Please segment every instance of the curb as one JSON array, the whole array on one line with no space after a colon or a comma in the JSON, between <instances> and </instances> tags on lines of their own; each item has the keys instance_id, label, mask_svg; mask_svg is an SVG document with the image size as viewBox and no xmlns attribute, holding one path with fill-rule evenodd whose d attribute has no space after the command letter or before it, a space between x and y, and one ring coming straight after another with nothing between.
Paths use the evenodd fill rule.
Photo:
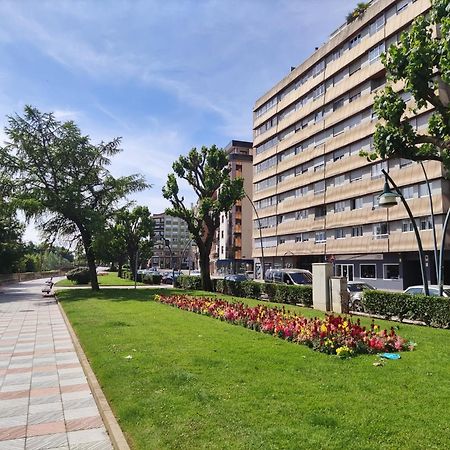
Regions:
<instances>
[{"instance_id":1,"label":"curb","mask_svg":"<svg viewBox=\"0 0 450 450\"><path fill-rule=\"evenodd\" d=\"M58 300L56 300L60 311L63 317L70 334L77 354L98 408L114 448L117 450L131 450L119 425L103 392L83 350L77 336L70 323L68 318Z\"/></svg>"}]
</instances>

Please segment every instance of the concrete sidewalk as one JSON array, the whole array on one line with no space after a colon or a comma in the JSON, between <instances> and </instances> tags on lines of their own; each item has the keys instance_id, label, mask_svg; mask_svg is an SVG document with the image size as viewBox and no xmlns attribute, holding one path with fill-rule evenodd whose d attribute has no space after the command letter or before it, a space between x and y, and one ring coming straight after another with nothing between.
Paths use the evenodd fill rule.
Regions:
<instances>
[{"instance_id":1,"label":"concrete sidewalk","mask_svg":"<svg viewBox=\"0 0 450 450\"><path fill-rule=\"evenodd\" d=\"M36 280L0 287L0 302L0 449L59 449L94 450L113 449L75 350L68 330L54 298L50 297L43 298L40 292L45 280Z\"/></svg>"}]
</instances>

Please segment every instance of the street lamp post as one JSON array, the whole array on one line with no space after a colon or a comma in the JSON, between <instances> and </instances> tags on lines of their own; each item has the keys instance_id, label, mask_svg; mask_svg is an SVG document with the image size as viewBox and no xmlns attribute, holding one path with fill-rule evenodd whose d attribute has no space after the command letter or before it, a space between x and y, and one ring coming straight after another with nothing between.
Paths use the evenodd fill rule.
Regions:
<instances>
[{"instance_id":1,"label":"street lamp post","mask_svg":"<svg viewBox=\"0 0 450 450\"><path fill-rule=\"evenodd\" d=\"M261 280L264 280L264 267L265 269L264 262L264 250L262 234L261 222L256 208L253 202L246 192L243 193L245 193L245 197L248 199L252 206L256 216L258 223L259 234L260 238L261 258Z\"/></svg>"},{"instance_id":2,"label":"street lamp post","mask_svg":"<svg viewBox=\"0 0 450 450\"><path fill-rule=\"evenodd\" d=\"M383 193L379 197L379 206L389 208L397 204L397 197L400 198L405 208L412 223L418 247L420 267L421 271L424 290L424 295L429 295L428 282L425 267L425 256L419 231L414 217L403 195L395 183L386 171L382 168L382 172L385 177L385 183ZM394 194L389 187L388 181L391 183L397 194Z\"/></svg>"},{"instance_id":3,"label":"street lamp post","mask_svg":"<svg viewBox=\"0 0 450 450\"><path fill-rule=\"evenodd\" d=\"M172 269L172 279L174 279L174 272L173 255L172 248L171 248L169 239L164 239L165 244L169 249L170 254L170 258Z\"/></svg>"}]
</instances>

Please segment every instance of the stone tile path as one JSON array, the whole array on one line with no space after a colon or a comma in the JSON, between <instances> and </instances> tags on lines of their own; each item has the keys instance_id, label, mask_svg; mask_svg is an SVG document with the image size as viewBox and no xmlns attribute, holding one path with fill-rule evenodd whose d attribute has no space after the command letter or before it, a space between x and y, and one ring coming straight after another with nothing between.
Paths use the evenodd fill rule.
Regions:
<instances>
[{"instance_id":1,"label":"stone tile path","mask_svg":"<svg viewBox=\"0 0 450 450\"><path fill-rule=\"evenodd\" d=\"M0 450L17 449L37 450L42 449L100 450L113 449L79 361L63 318L53 297L43 298L40 291L43 284L43 279L6 286L0 286Z\"/></svg>"}]
</instances>

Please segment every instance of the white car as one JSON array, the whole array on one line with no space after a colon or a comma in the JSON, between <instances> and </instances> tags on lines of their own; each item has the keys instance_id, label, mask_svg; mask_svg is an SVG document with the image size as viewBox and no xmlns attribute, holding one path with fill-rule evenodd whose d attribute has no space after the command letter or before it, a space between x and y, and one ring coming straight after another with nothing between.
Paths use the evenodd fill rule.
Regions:
<instances>
[{"instance_id":1,"label":"white car","mask_svg":"<svg viewBox=\"0 0 450 450\"><path fill-rule=\"evenodd\" d=\"M349 294L350 306L350 310L362 312L364 308L361 303L362 296L364 290L375 290L376 288L367 283L363 282L353 281L349 281L347 284L347 290Z\"/></svg>"},{"instance_id":2,"label":"white car","mask_svg":"<svg viewBox=\"0 0 450 450\"><path fill-rule=\"evenodd\" d=\"M411 286L407 288L404 292L404 293L412 295L423 295L424 293L424 289L423 285L414 285L416 286ZM428 286L429 290L429 295L432 296L439 296L439 286L437 285L430 285ZM450 297L450 285L443 285L443 297Z\"/></svg>"}]
</instances>

